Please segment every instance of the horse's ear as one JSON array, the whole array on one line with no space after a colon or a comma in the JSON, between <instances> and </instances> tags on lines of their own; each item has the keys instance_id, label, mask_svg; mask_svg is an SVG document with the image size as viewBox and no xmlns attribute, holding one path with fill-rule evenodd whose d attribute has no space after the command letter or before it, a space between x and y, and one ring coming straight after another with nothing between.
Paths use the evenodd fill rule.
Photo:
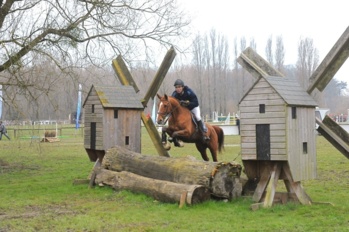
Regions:
<instances>
[{"instance_id":1,"label":"horse's ear","mask_svg":"<svg viewBox=\"0 0 349 232\"><path fill-rule=\"evenodd\" d=\"M158 93L157 96L160 100L161 98L161 97Z\"/></svg>"},{"instance_id":2,"label":"horse's ear","mask_svg":"<svg viewBox=\"0 0 349 232\"><path fill-rule=\"evenodd\" d=\"M166 93L164 96L167 101L168 99L168 97Z\"/></svg>"}]
</instances>

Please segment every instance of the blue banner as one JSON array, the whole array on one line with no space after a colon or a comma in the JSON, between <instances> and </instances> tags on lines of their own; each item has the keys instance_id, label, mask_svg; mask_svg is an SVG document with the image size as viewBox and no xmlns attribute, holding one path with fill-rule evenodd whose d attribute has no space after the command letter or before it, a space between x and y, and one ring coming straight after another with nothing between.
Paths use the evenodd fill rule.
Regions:
<instances>
[{"instance_id":1,"label":"blue banner","mask_svg":"<svg viewBox=\"0 0 349 232\"><path fill-rule=\"evenodd\" d=\"M79 83L78 99L77 109L76 118L76 128L77 130L80 126L79 127L79 122L81 110L81 99L82 85L80 84Z\"/></svg>"}]
</instances>

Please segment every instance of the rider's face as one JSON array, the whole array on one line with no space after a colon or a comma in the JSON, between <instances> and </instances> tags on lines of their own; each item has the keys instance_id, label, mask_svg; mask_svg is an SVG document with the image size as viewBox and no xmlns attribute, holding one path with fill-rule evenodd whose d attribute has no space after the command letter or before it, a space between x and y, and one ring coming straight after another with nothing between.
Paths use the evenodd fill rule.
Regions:
<instances>
[{"instance_id":1,"label":"rider's face","mask_svg":"<svg viewBox=\"0 0 349 232\"><path fill-rule=\"evenodd\" d=\"M177 85L176 87L175 85L175 90L177 93L181 93L183 90L183 86L179 85Z\"/></svg>"}]
</instances>

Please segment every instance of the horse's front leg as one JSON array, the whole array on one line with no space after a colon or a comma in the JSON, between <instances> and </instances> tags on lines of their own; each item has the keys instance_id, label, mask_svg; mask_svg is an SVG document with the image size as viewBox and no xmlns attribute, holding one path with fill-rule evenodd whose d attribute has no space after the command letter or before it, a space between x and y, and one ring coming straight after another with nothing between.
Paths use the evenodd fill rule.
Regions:
<instances>
[{"instance_id":1,"label":"horse's front leg","mask_svg":"<svg viewBox=\"0 0 349 232\"><path fill-rule=\"evenodd\" d=\"M167 133L171 138L171 136L173 132L170 128L166 127L162 127L161 141L163 146L166 149L164 150L169 150L171 149L171 145L167 141ZM170 139L169 137L169 140L171 143Z\"/></svg>"},{"instance_id":2,"label":"horse's front leg","mask_svg":"<svg viewBox=\"0 0 349 232\"><path fill-rule=\"evenodd\" d=\"M175 146L179 147L183 147L184 146L183 141L179 140L182 138L187 138L191 135L190 134L188 130L177 130L179 131L174 131L172 134L173 141L175 145Z\"/></svg>"},{"instance_id":3,"label":"horse's front leg","mask_svg":"<svg viewBox=\"0 0 349 232\"><path fill-rule=\"evenodd\" d=\"M162 144L166 144L167 143L167 139L166 130L168 128L162 127L162 141L161 139L162 143Z\"/></svg>"}]
</instances>

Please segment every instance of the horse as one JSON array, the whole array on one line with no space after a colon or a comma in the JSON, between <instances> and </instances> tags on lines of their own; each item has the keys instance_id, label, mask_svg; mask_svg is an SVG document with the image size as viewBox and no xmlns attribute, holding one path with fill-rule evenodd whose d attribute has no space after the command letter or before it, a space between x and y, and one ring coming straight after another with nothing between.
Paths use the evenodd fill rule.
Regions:
<instances>
[{"instance_id":1,"label":"horse","mask_svg":"<svg viewBox=\"0 0 349 232\"><path fill-rule=\"evenodd\" d=\"M183 142L191 143L195 143L197 149L205 161L209 161L206 151L207 147L209 149L214 162L217 162L217 152L221 153L224 148L224 132L220 127L211 125L206 123L207 130L207 135L211 139L208 141L204 141L202 132L198 128L197 124L195 121L194 117L188 108L181 106L180 102L175 98L167 95L161 96L158 93L157 96L160 100L158 104L157 120L157 124L161 125L165 125L168 120L168 127L162 126L162 143L167 151L172 147L167 142L167 134L170 136L169 141L174 143L175 146L179 147L183 147Z\"/></svg>"}]
</instances>

